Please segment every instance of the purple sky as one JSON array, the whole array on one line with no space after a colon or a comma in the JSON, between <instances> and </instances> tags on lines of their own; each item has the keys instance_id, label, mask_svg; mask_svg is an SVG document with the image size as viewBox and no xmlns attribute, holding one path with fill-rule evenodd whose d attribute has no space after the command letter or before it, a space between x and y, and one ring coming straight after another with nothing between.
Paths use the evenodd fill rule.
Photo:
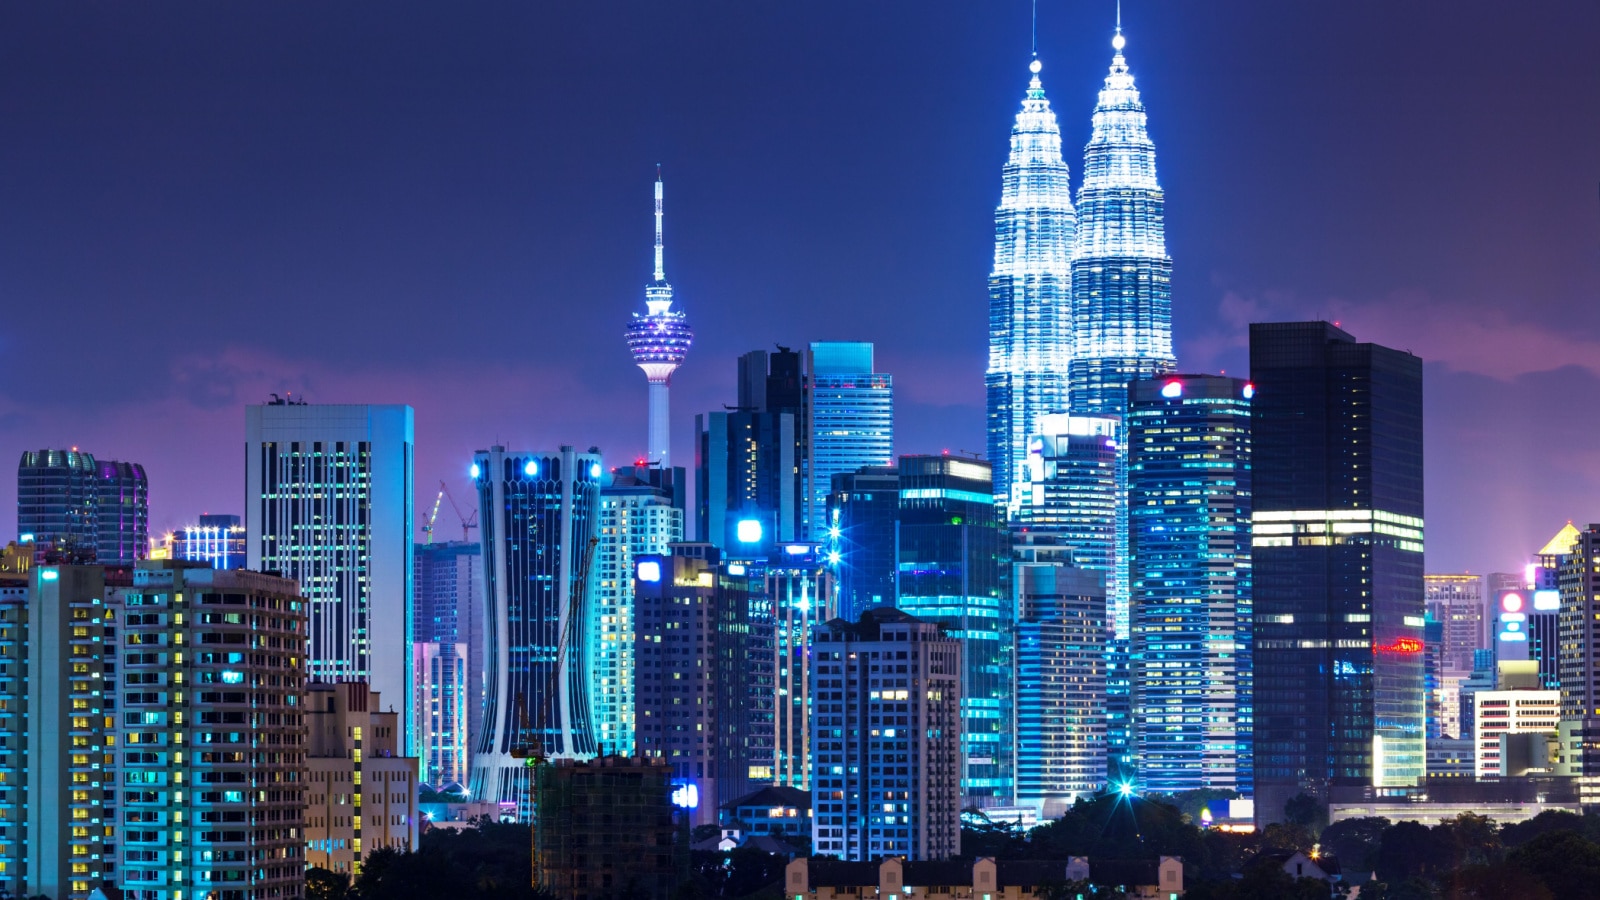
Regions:
<instances>
[{"instance_id":1,"label":"purple sky","mask_svg":"<svg viewBox=\"0 0 1600 900\"><path fill-rule=\"evenodd\" d=\"M243 405L289 389L320 402L407 402L416 407L419 517L444 477L464 501L470 451L497 441L525 448L596 444L619 463L643 448L645 389L621 338L650 273L650 180L659 161L668 176L668 275L700 338L674 385L676 457L690 463L692 416L734 399L734 356L748 349L826 339L873 340L899 391L898 452L981 449L987 277L1006 136L1027 79L1028 5L1023 0L780 4L703 0L697 3L314 4L11 4L0 10L0 461L29 448L72 445L148 467L154 529L176 527L201 512L243 512ZM1585 0L1299 3L1125 2L1128 57L1148 105L1167 205L1180 369L1243 374L1248 321L1330 317L1362 339L1409 349L1427 359L1429 570L1514 568L1568 519L1600 522L1600 5ZM1040 2L1043 82L1062 123L1074 176L1109 53L1112 2ZM14 478L0 477L0 509L14 510Z\"/></svg>"}]
</instances>

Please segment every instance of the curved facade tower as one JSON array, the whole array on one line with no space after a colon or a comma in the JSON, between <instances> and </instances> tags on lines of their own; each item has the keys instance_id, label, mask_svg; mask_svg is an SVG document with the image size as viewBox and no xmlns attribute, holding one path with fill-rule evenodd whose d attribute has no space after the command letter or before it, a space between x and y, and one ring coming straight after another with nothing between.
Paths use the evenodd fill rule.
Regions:
<instances>
[{"instance_id":1,"label":"curved facade tower","mask_svg":"<svg viewBox=\"0 0 1600 900\"><path fill-rule=\"evenodd\" d=\"M669 384L672 373L683 362L692 343L693 333L683 312L671 310L673 290L664 275L663 224L663 184L658 173L655 189L655 222L654 279L646 288L646 314L634 313L625 338L635 362L646 373L649 389L648 435L648 460L665 468L670 466Z\"/></svg>"},{"instance_id":2,"label":"curved facade tower","mask_svg":"<svg viewBox=\"0 0 1600 900\"><path fill-rule=\"evenodd\" d=\"M583 575L597 532L602 471L598 451L518 452L498 446L476 453L472 474L479 496L486 605L484 627L484 720L474 748L471 790L475 801L499 803L506 812L514 808L522 822L530 815L530 759L589 758L597 753L589 693Z\"/></svg>"},{"instance_id":3,"label":"curved facade tower","mask_svg":"<svg viewBox=\"0 0 1600 900\"><path fill-rule=\"evenodd\" d=\"M1077 205L1078 219L1071 267L1074 334L1071 367L1072 409L1082 415L1124 415L1128 383L1134 379L1168 373L1174 369L1171 333L1171 263L1164 240L1164 194L1156 178L1155 151L1146 128L1146 113L1122 52L1126 42L1119 25L1113 43L1115 54L1093 115L1093 133L1086 149Z\"/></svg>"},{"instance_id":4,"label":"curved facade tower","mask_svg":"<svg viewBox=\"0 0 1600 900\"><path fill-rule=\"evenodd\" d=\"M1039 79L1041 64L1036 58L1030 65L1032 77L1011 134L1010 154L1003 172L1002 198L995 214L995 256L990 282L989 359L986 375L987 453L994 466L994 497L1006 502L1026 460L1026 449L1042 415L1068 411L1069 362L1072 354L1071 259L1076 224L1069 182L1069 169L1063 158L1060 131Z\"/></svg>"}]
</instances>

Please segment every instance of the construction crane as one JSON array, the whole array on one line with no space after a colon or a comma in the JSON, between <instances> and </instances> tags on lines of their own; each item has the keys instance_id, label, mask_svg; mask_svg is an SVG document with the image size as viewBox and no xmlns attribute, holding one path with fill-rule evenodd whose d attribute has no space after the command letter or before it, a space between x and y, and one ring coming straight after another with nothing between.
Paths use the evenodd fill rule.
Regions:
<instances>
[{"instance_id":1,"label":"construction crane","mask_svg":"<svg viewBox=\"0 0 1600 900\"><path fill-rule=\"evenodd\" d=\"M426 536L425 544L432 544L435 524L445 494L443 482L441 482L441 489L437 496L426 524L421 529Z\"/></svg>"},{"instance_id":2,"label":"construction crane","mask_svg":"<svg viewBox=\"0 0 1600 900\"><path fill-rule=\"evenodd\" d=\"M453 509L461 524L463 531L463 542L470 542L470 530L478 527L478 511L474 509L470 518L463 514L458 504L450 493L445 482L440 481L440 496L449 499ZM438 505L436 500L435 515L437 515Z\"/></svg>"},{"instance_id":3,"label":"construction crane","mask_svg":"<svg viewBox=\"0 0 1600 900\"><path fill-rule=\"evenodd\" d=\"M517 701L519 709L519 740L510 752L512 757L530 760L529 765L539 765L548 758L539 736L549 724L544 720L551 705L550 698L559 697L560 677L572 646L578 642L579 627L584 615L588 595L589 575L599 537L590 537L580 559L573 592L569 601L567 617L557 643L556 656L535 716L531 738L528 730L527 699L519 694Z\"/></svg>"}]
</instances>

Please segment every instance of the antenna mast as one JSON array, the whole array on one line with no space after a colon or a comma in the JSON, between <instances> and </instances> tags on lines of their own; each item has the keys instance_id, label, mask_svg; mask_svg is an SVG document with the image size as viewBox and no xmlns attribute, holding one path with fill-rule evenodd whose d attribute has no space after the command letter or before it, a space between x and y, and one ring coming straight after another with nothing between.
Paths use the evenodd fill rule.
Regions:
<instances>
[{"instance_id":1,"label":"antenna mast","mask_svg":"<svg viewBox=\"0 0 1600 900\"><path fill-rule=\"evenodd\" d=\"M664 282L663 217L663 186L660 163L658 166L658 179L655 185L655 233L654 256L654 277L656 282Z\"/></svg>"}]
</instances>

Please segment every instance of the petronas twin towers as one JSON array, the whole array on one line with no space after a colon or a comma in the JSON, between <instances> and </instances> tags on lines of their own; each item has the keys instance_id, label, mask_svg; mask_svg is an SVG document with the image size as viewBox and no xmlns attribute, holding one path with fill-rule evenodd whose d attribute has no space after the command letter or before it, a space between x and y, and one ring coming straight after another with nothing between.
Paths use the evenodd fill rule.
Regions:
<instances>
[{"instance_id":1,"label":"petronas twin towers","mask_svg":"<svg viewBox=\"0 0 1600 900\"><path fill-rule=\"evenodd\" d=\"M989 282L990 312L989 364L986 375L988 455L993 462L996 500L1008 502L1026 464L1029 439L1039 433L1040 416L1065 413L1116 417L1124 414L1129 380L1172 371L1170 260L1165 251L1164 195L1156 176L1154 147L1147 133L1145 112L1123 53L1125 42L1119 27L1113 40L1114 56L1094 111L1075 211L1057 118L1044 94L1037 58L1029 65L1032 76L1013 129L996 221L995 265Z\"/></svg>"}]
</instances>

